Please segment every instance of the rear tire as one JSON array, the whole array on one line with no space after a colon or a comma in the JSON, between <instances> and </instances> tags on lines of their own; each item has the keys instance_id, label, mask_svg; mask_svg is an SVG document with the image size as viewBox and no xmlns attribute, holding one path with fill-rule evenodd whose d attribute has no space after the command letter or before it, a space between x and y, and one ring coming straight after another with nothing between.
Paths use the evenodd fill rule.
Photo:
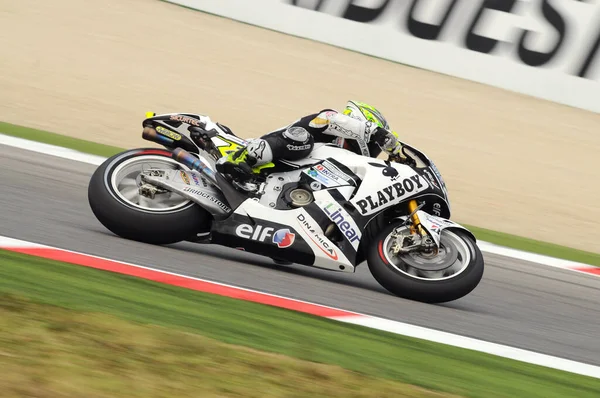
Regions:
<instances>
[{"instance_id":1,"label":"rear tire","mask_svg":"<svg viewBox=\"0 0 600 398\"><path fill-rule=\"evenodd\" d=\"M462 264L456 267L456 272L452 275L449 270L430 272L420 272L410 267L398 257L392 257L386 250L386 240L398 225L390 225L381 232L370 247L368 253L368 266L375 279L386 289L397 296L413 300L429 303L437 303L446 302L458 299L470 293L479 283L482 278L484 269L484 262L483 257L473 238L463 231L456 229L446 229L442 231L442 243L456 246L455 251L459 253L457 261L462 257L467 264ZM442 275L443 272L449 272L447 276Z\"/></svg>"},{"instance_id":2,"label":"rear tire","mask_svg":"<svg viewBox=\"0 0 600 398\"><path fill-rule=\"evenodd\" d=\"M175 204L167 208L142 206L126 198L116 182L116 173L121 173L126 164L132 164L130 174L135 179L135 168L139 159L139 165L149 165L183 169L187 168L172 159L170 151L159 149L131 149L108 159L98 167L92 176L88 188L88 201L95 216L106 228L117 235L127 239L154 244L167 244L195 238L198 233L205 232L210 229L211 217L208 212L196 204L178 195L169 193L169 204ZM134 180L130 181L130 188L128 196L135 198L135 181L139 184L139 176ZM152 200L143 199L152 205Z\"/></svg>"}]
</instances>

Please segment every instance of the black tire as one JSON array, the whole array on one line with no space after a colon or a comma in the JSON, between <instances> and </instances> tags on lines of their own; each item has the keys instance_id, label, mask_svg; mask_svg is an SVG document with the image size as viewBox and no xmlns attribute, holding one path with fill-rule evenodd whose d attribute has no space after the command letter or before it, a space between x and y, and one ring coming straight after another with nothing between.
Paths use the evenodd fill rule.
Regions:
<instances>
[{"instance_id":1,"label":"black tire","mask_svg":"<svg viewBox=\"0 0 600 398\"><path fill-rule=\"evenodd\" d=\"M95 216L108 230L124 238L151 244L167 244L195 238L197 233L207 231L210 227L211 217L208 212L193 202L186 204L179 208L169 212L165 212L144 210L131 204L116 194L115 190L110 181L114 171L121 163L134 157L149 156L165 157L171 159L171 152L166 150L151 148L145 148L125 151L108 159L99 166L92 176L88 188L88 201Z\"/></svg>"},{"instance_id":2,"label":"black tire","mask_svg":"<svg viewBox=\"0 0 600 398\"><path fill-rule=\"evenodd\" d=\"M392 224L384 229L376 238L374 244L370 245L368 253L368 266L375 279L386 289L397 296L413 300L429 303L441 303L458 299L470 293L479 283L482 278L484 269L484 261L483 256L472 237L463 231L456 229L446 229L441 234L450 233L456 235L466 244L471 256L470 262L464 270L452 278L440 280L428 280L412 277L400 271L388 262L383 251L383 243L386 238L398 225Z\"/></svg>"}]
</instances>

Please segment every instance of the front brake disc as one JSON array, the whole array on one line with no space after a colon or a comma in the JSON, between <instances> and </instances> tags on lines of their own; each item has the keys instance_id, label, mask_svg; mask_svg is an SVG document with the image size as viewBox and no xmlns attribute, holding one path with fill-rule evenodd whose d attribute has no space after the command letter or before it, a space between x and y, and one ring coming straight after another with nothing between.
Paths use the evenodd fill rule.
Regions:
<instances>
[{"instance_id":1,"label":"front brake disc","mask_svg":"<svg viewBox=\"0 0 600 398\"><path fill-rule=\"evenodd\" d=\"M418 251L414 251L400 255L399 258L408 265L414 268L425 271L442 271L452 266L458 260L458 250L452 245L444 245L442 243L436 255L428 256L426 252Z\"/></svg>"}]
</instances>

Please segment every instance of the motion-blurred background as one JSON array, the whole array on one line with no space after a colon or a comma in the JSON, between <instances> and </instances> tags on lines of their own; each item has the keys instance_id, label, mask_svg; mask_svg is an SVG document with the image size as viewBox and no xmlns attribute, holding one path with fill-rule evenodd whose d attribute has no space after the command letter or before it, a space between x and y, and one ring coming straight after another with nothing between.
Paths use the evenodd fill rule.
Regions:
<instances>
[{"instance_id":1,"label":"motion-blurred background","mask_svg":"<svg viewBox=\"0 0 600 398\"><path fill-rule=\"evenodd\" d=\"M598 165L600 114L589 111L405 65L155 0L57 0L50 2L21 0L1 2L0 15L3 34L0 38L3 55L0 64L0 120L123 147L143 146L140 124L145 111L202 113L228 126L243 137L257 136L325 107L342 108L348 98L369 102L381 109L404 140L424 150L437 163L448 183L454 219L468 224L600 253ZM554 95L562 89L567 101L579 92L598 90L600 56L591 59L585 78L571 76L592 52L600 20L598 4L565 1L543 2L517 2L511 13L484 8L472 34L499 40L489 55L467 49L468 24L460 22L475 18L482 2L458 2L436 40L416 39L409 29L409 16L418 22L439 26L451 1L388 2L298 1L295 7L278 0L255 1L180 1L190 6L231 8L245 19L271 21L279 19L279 9L267 12L269 5L290 8L301 17L315 18L313 24L304 28L309 36L324 31L335 41L372 48L373 52L386 51L419 63L426 56L432 66L459 63L461 56L468 57L470 67L457 68L457 72L480 76L480 70L499 64L505 81L521 81L531 73L542 76L534 90L547 83ZM524 43L530 49L549 53L562 36L541 10L544 2L550 4L564 23L564 39L554 59L537 68L524 65L519 56L518 41L523 28L536 29ZM347 38L326 27L334 18L350 24L357 32ZM363 24L338 17L350 11L375 19ZM549 86L570 78L578 80L578 85ZM321 3L319 12L300 7L314 8Z\"/></svg>"}]
</instances>

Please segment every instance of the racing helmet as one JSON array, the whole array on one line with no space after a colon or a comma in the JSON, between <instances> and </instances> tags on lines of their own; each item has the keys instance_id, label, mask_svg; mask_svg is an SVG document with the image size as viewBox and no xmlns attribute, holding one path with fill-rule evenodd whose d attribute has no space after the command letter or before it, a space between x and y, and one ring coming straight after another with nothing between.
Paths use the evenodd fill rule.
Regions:
<instances>
[{"instance_id":1,"label":"racing helmet","mask_svg":"<svg viewBox=\"0 0 600 398\"><path fill-rule=\"evenodd\" d=\"M361 121L369 121L376 124L376 125L389 131L389 126L387 121L377 109L365 103L351 100L347 102L346 107L343 112L343 114ZM339 146L358 154L375 157L379 154L381 150L378 146L369 145L366 147L362 147L356 140L347 140L341 139L338 145Z\"/></svg>"},{"instance_id":2,"label":"racing helmet","mask_svg":"<svg viewBox=\"0 0 600 398\"><path fill-rule=\"evenodd\" d=\"M387 122L383 115L375 108L367 104L362 102L354 101L351 100L347 102L345 110L342 113L346 115L359 120L372 122L378 125L378 126L387 130L390 130Z\"/></svg>"}]
</instances>

